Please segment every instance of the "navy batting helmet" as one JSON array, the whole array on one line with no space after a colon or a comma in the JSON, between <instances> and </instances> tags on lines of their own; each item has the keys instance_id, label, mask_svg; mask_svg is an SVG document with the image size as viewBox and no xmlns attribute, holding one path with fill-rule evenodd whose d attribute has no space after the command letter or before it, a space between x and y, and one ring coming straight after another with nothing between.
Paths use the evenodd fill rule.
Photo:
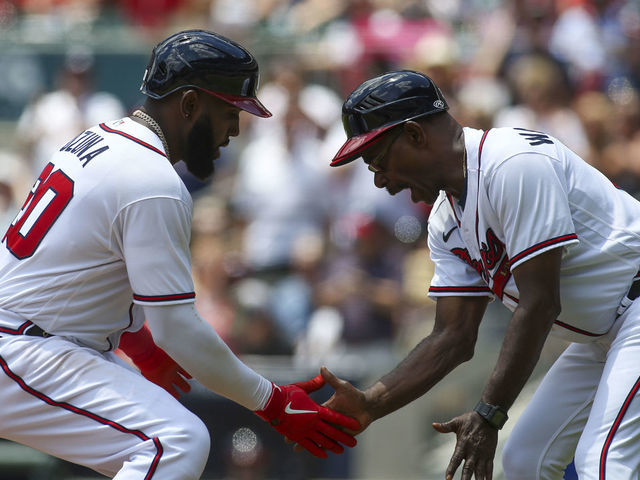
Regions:
<instances>
[{"instance_id":1,"label":"navy batting helmet","mask_svg":"<svg viewBox=\"0 0 640 480\"><path fill-rule=\"evenodd\" d=\"M404 70L384 74L364 82L353 91L343 104L342 113L343 125L348 138L331 162L331 166L339 166L350 162L361 156L363 150L367 148L387 130L403 122L427 115L446 111L448 106L440 90L430 78L421 73Z\"/></svg>"},{"instance_id":2,"label":"navy batting helmet","mask_svg":"<svg viewBox=\"0 0 640 480\"><path fill-rule=\"evenodd\" d=\"M160 99L182 88L190 87L202 90L255 115L268 118L271 114L257 98L256 93L259 82L259 68L256 59L241 45L221 35L203 30L187 30L172 35L160 43L153 49L149 63L146 69L140 91L151 98Z\"/></svg>"}]
</instances>

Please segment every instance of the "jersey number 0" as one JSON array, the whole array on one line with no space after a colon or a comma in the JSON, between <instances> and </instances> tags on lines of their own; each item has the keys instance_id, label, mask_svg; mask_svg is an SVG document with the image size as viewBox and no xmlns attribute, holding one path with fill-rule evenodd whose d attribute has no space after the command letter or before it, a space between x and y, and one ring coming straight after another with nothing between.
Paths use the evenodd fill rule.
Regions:
<instances>
[{"instance_id":1,"label":"jersey number 0","mask_svg":"<svg viewBox=\"0 0 640 480\"><path fill-rule=\"evenodd\" d=\"M33 255L41 241L72 198L74 189L74 182L59 169L52 173L54 165L50 162L43 170L30 192L21 210L8 228L3 239L11 253L19 259L23 259Z\"/></svg>"}]
</instances>

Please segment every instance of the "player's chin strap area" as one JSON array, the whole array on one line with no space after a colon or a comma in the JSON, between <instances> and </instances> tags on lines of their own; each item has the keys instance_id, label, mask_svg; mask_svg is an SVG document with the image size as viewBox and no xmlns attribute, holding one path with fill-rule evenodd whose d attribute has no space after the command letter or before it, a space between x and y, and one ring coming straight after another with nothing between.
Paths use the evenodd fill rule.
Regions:
<instances>
[{"instance_id":1,"label":"player's chin strap area","mask_svg":"<svg viewBox=\"0 0 640 480\"><path fill-rule=\"evenodd\" d=\"M7 335L25 335L38 337L42 337L46 338L52 336L34 323L30 321L26 321L17 328L11 328L0 325L0 337Z\"/></svg>"}]
</instances>

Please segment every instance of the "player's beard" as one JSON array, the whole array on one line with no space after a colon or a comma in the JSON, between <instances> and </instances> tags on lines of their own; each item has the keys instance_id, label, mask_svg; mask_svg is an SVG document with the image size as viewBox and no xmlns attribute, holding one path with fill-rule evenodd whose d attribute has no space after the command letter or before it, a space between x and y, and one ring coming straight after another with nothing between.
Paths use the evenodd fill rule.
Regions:
<instances>
[{"instance_id":1,"label":"player's beard","mask_svg":"<svg viewBox=\"0 0 640 480\"><path fill-rule=\"evenodd\" d=\"M211 139L211 117L207 114L203 114L194 124L187 137L187 143L184 161L189 171L200 180L204 180L208 178L213 174L215 169L214 164L215 147Z\"/></svg>"}]
</instances>

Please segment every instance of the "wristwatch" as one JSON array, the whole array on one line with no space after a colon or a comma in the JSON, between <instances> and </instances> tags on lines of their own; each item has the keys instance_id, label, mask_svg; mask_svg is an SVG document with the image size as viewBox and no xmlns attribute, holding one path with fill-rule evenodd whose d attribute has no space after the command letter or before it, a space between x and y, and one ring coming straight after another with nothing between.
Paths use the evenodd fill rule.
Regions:
<instances>
[{"instance_id":1,"label":"wristwatch","mask_svg":"<svg viewBox=\"0 0 640 480\"><path fill-rule=\"evenodd\" d=\"M508 419L507 412L503 408L489 404L479 401L474 408L477 413L494 428L500 430L504 425Z\"/></svg>"}]
</instances>

